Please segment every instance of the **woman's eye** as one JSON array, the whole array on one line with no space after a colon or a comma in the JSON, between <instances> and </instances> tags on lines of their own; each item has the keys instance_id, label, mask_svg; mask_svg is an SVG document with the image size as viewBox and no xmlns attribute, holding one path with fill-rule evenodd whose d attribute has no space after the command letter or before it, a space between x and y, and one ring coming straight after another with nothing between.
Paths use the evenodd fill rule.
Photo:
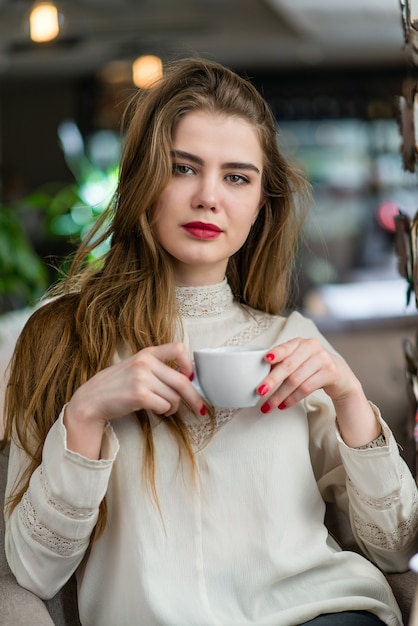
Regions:
<instances>
[{"instance_id":1,"label":"woman's eye","mask_svg":"<svg viewBox=\"0 0 418 626\"><path fill-rule=\"evenodd\" d=\"M242 175L236 174L231 174L227 177L229 181L235 184L246 184L250 182L248 178Z\"/></svg>"},{"instance_id":2,"label":"woman's eye","mask_svg":"<svg viewBox=\"0 0 418 626\"><path fill-rule=\"evenodd\" d=\"M173 166L172 170L174 175L184 175L193 173L193 171L191 167L187 165L181 164L173 164Z\"/></svg>"}]
</instances>

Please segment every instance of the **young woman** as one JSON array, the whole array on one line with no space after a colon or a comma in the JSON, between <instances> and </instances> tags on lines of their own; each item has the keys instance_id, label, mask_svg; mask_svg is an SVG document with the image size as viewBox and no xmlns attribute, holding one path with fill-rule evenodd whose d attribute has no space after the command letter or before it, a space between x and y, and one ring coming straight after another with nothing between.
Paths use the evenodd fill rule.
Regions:
<instances>
[{"instance_id":1,"label":"young woman","mask_svg":"<svg viewBox=\"0 0 418 626\"><path fill-rule=\"evenodd\" d=\"M138 93L129 113L118 188L107 219L110 248L100 263L86 265L88 255L101 241L96 232L82 245L60 293L34 313L21 334L14 354L7 395L7 438L11 443L8 485L6 552L18 582L43 598L52 597L76 571L80 618L83 626L160 626L290 626L304 624L401 625L401 615L383 574L370 560L386 571L404 570L417 548L418 513L415 481L401 458L389 428L364 395L360 382L308 319L296 313L286 315L294 251L303 213L310 199L308 183L279 153L274 119L264 100L250 83L218 64L197 60L178 61L152 90ZM258 388L258 406L236 410L208 407L193 385L192 350L223 345L264 345L271 370ZM340 549L324 524L325 502L335 502L348 513L357 541L368 558Z\"/></svg>"}]
</instances>

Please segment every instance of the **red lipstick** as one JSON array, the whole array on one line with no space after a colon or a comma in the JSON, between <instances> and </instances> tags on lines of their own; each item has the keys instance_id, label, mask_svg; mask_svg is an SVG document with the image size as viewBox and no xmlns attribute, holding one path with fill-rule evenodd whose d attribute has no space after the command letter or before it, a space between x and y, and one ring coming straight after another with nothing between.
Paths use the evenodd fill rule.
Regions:
<instances>
[{"instance_id":1,"label":"red lipstick","mask_svg":"<svg viewBox=\"0 0 418 626\"><path fill-rule=\"evenodd\" d=\"M182 227L187 233L196 238L209 240L219 237L222 231L218 226L214 224L197 221L193 221L182 225Z\"/></svg>"}]
</instances>

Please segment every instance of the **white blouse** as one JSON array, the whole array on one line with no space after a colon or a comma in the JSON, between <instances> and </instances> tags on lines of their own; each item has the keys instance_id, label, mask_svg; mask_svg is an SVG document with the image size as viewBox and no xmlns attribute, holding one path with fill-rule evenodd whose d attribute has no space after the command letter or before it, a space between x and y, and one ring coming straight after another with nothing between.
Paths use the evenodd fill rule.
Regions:
<instances>
[{"instance_id":1,"label":"white blouse","mask_svg":"<svg viewBox=\"0 0 418 626\"><path fill-rule=\"evenodd\" d=\"M43 598L51 598L76 570L80 618L83 626L240 626L294 626L323 613L362 609L375 613L388 625L401 626L402 618L386 579L370 560L386 571L406 571L409 558L417 552L418 506L416 485L386 424L381 420L387 445L366 449L350 449L336 432L334 407L322 390L289 409L262 414L259 406L240 410L216 410L216 434L208 441L208 418L189 415L187 421L194 447L198 476L194 476L161 418L151 414L156 458L156 482L159 511L142 478L143 438L134 414L114 421L106 427L101 461L90 460L66 449L66 432L60 415L45 440L42 465L35 471L21 503L7 519L6 550L9 563L20 584ZM328 345L313 323L295 312L285 319L249 309L234 301L227 282L208 287L176 289L183 321L185 342L190 350L205 346L250 344L269 347L294 336L317 337ZM334 501L348 513L357 540L367 558L340 548L324 526L325 501ZM27 462L21 450L12 444L7 487L9 491ZM89 539L97 519L98 505L106 494L109 521L101 538L91 544ZM115 359L127 357L121 352Z\"/></svg>"}]
</instances>

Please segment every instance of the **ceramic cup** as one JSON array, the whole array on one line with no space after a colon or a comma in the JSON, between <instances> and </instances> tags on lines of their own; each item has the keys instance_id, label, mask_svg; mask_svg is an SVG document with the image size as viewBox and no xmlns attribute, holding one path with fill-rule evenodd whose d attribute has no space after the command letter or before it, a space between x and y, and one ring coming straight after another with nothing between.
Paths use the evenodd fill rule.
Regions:
<instances>
[{"instance_id":1,"label":"ceramic cup","mask_svg":"<svg viewBox=\"0 0 418 626\"><path fill-rule=\"evenodd\" d=\"M265 348L240 346L242 347L222 347L210 349L194 350L195 376L193 383L202 396L206 398L211 405L220 408L242 408L256 405L260 398L256 391L257 387L270 371L270 364L263 359L269 350Z\"/></svg>"}]
</instances>

